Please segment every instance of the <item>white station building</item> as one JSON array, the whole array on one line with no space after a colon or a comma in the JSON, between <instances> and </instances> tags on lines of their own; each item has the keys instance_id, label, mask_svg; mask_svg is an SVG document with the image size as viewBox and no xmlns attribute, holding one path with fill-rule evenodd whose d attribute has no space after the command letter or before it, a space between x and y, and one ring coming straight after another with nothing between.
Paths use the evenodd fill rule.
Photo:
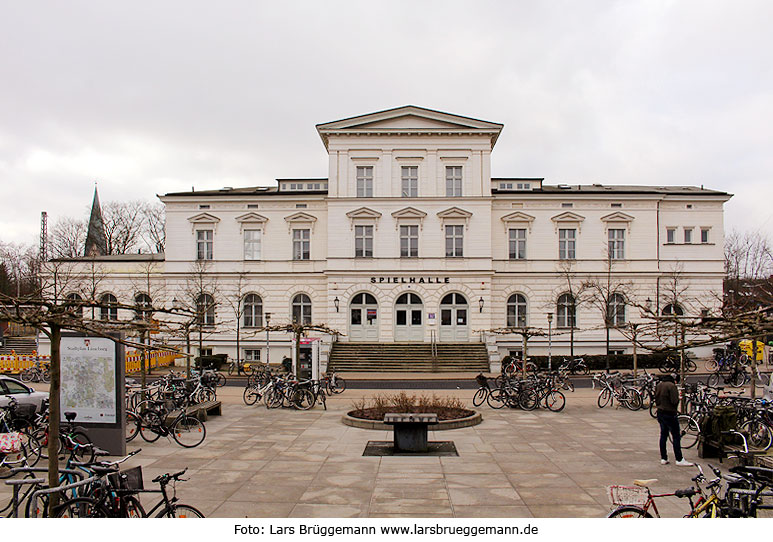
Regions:
<instances>
[{"instance_id":1,"label":"white station building","mask_svg":"<svg viewBox=\"0 0 773 542\"><path fill-rule=\"evenodd\" d=\"M549 313L553 356L569 355L570 327L574 323L573 344L575 354L602 354L606 348L604 320L599 308L572 297L582 282L619 283L621 295L611 298L614 324L639 321L644 304L659 312L674 310L696 315L719 308L723 277L723 205L731 195L695 186L547 185L539 178L493 177L490 156L504 125L412 106L407 106L316 125L330 161L326 178L278 179L277 185L171 193L159 197L166 207L166 254L96 257L107 276L99 287L125 304L142 294L155 296L140 285L152 261L152 285L169 300L180 296L194 274L217 306L206 318L205 351L265 361L268 341L272 363L291 352L290 334L250 332L267 322L277 325L297 320L325 325L343 333L335 339L322 334L317 342L323 369L333 343L485 343L493 371L503 356L521 349L521 335L490 333L495 328L528 326L548 329ZM630 341L613 328L610 351L631 353ZM531 338L529 353L547 354L548 337ZM236 351L235 303L245 311L239 320L240 352ZM677 310L670 302L677 276L681 298Z\"/></svg>"}]
</instances>

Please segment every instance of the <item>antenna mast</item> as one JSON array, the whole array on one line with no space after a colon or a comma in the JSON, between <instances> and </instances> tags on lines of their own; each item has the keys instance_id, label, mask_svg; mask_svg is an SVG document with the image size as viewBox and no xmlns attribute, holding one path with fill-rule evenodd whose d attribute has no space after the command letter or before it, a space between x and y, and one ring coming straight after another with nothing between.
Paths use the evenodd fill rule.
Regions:
<instances>
[{"instance_id":1,"label":"antenna mast","mask_svg":"<svg viewBox=\"0 0 773 542\"><path fill-rule=\"evenodd\" d=\"M41 220L40 243L39 251L40 253L40 260L43 262L47 261L47 212L42 210L41 215Z\"/></svg>"}]
</instances>

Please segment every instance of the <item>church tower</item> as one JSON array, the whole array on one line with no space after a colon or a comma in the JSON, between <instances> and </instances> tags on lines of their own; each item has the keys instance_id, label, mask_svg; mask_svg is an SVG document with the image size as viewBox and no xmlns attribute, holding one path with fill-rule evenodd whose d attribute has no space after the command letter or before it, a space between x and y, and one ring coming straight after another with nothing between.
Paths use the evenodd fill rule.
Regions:
<instances>
[{"instance_id":1,"label":"church tower","mask_svg":"<svg viewBox=\"0 0 773 542\"><path fill-rule=\"evenodd\" d=\"M84 254L88 257L107 255L107 245L104 228L104 224L96 184L89 222Z\"/></svg>"}]
</instances>

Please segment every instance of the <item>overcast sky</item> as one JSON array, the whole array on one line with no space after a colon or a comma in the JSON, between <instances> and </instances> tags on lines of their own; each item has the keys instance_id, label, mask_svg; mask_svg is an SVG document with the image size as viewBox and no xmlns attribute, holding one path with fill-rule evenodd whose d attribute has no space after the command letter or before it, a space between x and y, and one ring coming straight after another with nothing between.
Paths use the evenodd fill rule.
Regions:
<instances>
[{"instance_id":1,"label":"overcast sky","mask_svg":"<svg viewBox=\"0 0 773 542\"><path fill-rule=\"evenodd\" d=\"M735 193L725 212L727 228L773 230L773 1L686 1L340 2L174 1L158 2L24 2L0 0L0 241L37 243L40 211L48 211L51 225L61 216L85 216L97 179L102 200L155 199L155 194L181 190L273 184L275 177L326 177L328 160L314 124L408 104L504 123L505 127L492 156L492 175L546 177L546 183L693 184Z\"/></svg>"}]
</instances>

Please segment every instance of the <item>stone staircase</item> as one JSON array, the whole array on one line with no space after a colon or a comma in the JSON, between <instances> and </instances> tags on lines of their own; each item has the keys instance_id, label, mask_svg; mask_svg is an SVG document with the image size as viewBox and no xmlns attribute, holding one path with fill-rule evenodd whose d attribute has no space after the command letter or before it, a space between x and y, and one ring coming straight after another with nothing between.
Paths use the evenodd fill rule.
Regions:
<instances>
[{"instance_id":1,"label":"stone staircase","mask_svg":"<svg viewBox=\"0 0 773 542\"><path fill-rule=\"evenodd\" d=\"M431 343L353 343L335 342L331 351L328 366L328 371L347 372L425 372L429 373L452 372L477 372L489 370L488 356L485 343L437 343L437 356L433 357Z\"/></svg>"},{"instance_id":2,"label":"stone staircase","mask_svg":"<svg viewBox=\"0 0 773 542\"><path fill-rule=\"evenodd\" d=\"M5 337L5 344L0 350L0 355L11 355L14 350L16 354L31 354L37 350L36 338L32 337Z\"/></svg>"}]
</instances>

